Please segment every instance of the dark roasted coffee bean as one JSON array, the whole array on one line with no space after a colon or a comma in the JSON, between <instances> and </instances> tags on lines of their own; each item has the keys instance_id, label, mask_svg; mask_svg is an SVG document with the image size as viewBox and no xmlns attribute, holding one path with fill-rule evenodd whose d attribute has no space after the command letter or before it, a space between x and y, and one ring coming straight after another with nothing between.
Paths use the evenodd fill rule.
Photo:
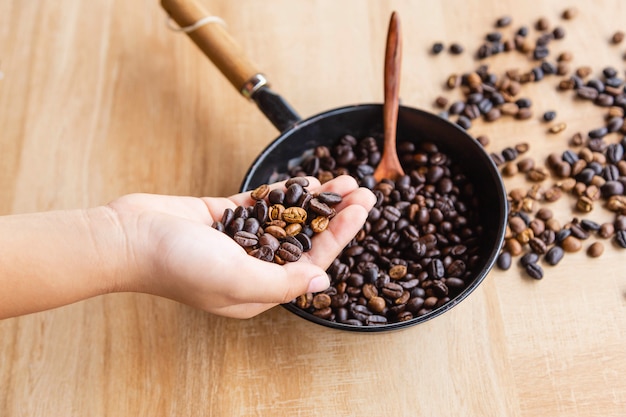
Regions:
<instances>
[{"instance_id":1,"label":"dark roasted coffee bean","mask_svg":"<svg viewBox=\"0 0 626 417\"><path fill-rule=\"evenodd\" d=\"M554 120L556 117L556 112L554 111L548 111L543 114L543 119L548 122Z\"/></svg>"},{"instance_id":2,"label":"dark roasted coffee bean","mask_svg":"<svg viewBox=\"0 0 626 417\"><path fill-rule=\"evenodd\" d=\"M377 326L387 324L388 320L385 316L372 314L366 318L366 325L371 326Z\"/></svg>"},{"instance_id":3,"label":"dark roasted coffee bean","mask_svg":"<svg viewBox=\"0 0 626 417\"><path fill-rule=\"evenodd\" d=\"M262 246L266 246L270 247L273 251L277 251L280 246L280 241L275 237L268 233L263 233L259 238L259 245Z\"/></svg>"},{"instance_id":4,"label":"dark roasted coffee bean","mask_svg":"<svg viewBox=\"0 0 626 417\"><path fill-rule=\"evenodd\" d=\"M224 212L222 217L221 222L224 226L224 227L228 227L230 223L234 218L234 210L230 208L226 208Z\"/></svg>"},{"instance_id":5,"label":"dark roasted coffee bean","mask_svg":"<svg viewBox=\"0 0 626 417\"><path fill-rule=\"evenodd\" d=\"M437 54L441 53L443 51L444 47L443 43L439 42L437 42L433 44L431 48L431 52L436 55Z\"/></svg>"},{"instance_id":6,"label":"dark roasted coffee bean","mask_svg":"<svg viewBox=\"0 0 626 417\"><path fill-rule=\"evenodd\" d=\"M497 259L497 266L502 270L508 270L511 266L512 262L512 258L510 252L506 251L502 251L504 252L501 252Z\"/></svg>"},{"instance_id":7,"label":"dark roasted coffee bean","mask_svg":"<svg viewBox=\"0 0 626 417\"><path fill-rule=\"evenodd\" d=\"M471 120L467 117L463 115L460 115L457 120L457 124L464 129L470 129L472 125Z\"/></svg>"},{"instance_id":8,"label":"dark roasted coffee bean","mask_svg":"<svg viewBox=\"0 0 626 417\"><path fill-rule=\"evenodd\" d=\"M597 89L587 86L582 86L578 88L577 88L576 92L578 97L589 100L595 100L597 99L599 94Z\"/></svg>"},{"instance_id":9,"label":"dark roasted coffee bean","mask_svg":"<svg viewBox=\"0 0 626 417\"><path fill-rule=\"evenodd\" d=\"M343 201L342 200L342 196L339 194L332 192L323 192L319 194L318 193L317 198L318 200L324 203L332 206L338 204Z\"/></svg>"},{"instance_id":10,"label":"dark roasted coffee bean","mask_svg":"<svg viewBox=\"0 0 626 417\"><path fill-rule=\"evenodd\" d=\"M615 164L622 160L624 156L624 149L621 144L617 143L618 144L609 144L606 149L606 154L607 160L611 163Z\"/></svg>"},{"instance_id":11,"label":"dark roasted coffee bean","mask_svg":"<svg viewBox=\"0 0 626 417\"><path fill-rule=\"evenodd\" d=\"M534 263L530 263L525 266L525 270L528 275L532 278L539 280L543 278L544 272L543 274L543 269L538 264Z\"/></svg>"},{"instance_id":12,"label":"dark roasted coffee bean","mask_svg":"<svg viewBox=\"0 0 626 417\"><path fill-rule=\"evenodd\" d=\"M220 232L226 233L225 232L225 228L222 222L217 221L212 224L212 226L213 228Z\"/></svg>"},{"instance_id":13,"label":"dark roasted coffee bean","mask_svg":"<svg viewBox=\"0 0 626 417\"><path fill-rule=\"evenodd\" d=\"M238 232L243 230L244 225L245 223L245 219L240 217L233 219L225 229L228 235L233 236Z\"/></svg>"},{"instance_id":14,"label":"dark roasted coffee bean","mask_svg":"<svg viewBox=\"0 0 626 417\"><path fill-rule=\"evenodd\" d=\"M269 208L265 200L257 200L253 207L253 217L257 222L261 224L265 223L268 219L269 213Z\"/></svg>"},{"instance_id":15,"label":"dark roasted coffee bean","mask_svg":"<svg viewBox=\"0 0 626 417\"><path fill-rule=\"evenodd\" d=\"M296 245L292 243L288 242L283 242L280 246L276 253L282 260L289 262L294 262L301 258L302 253L302 249Z\"/></svg>"},{"instance_id":16,"label":"dark roasted coffee bean","mask_svg":"<svg viewBox=\"0 0 626 417\"><path fill-rule=\"evenodd\" d=\"M402 214L400 210L393 206L387 206L383 209L382 214L382 216L387 220L391 222L396 222L400 219Z\"/></svg>"},{"instance_id":17,"label":"dark roasted coffee bean","mask_svg":"<svg viewBox=\"0 0 626 417\"><path fill-rule=\"evenodd\" d=\"M333 214L333 210L330 206L316 198L312 198L309 203L309 209L317 214L325 217L329 217Z\"/></svg>"},{"instance_id":18,"label":"dark roasted coffee bean","mask_svg":"<svg viewBox=\"0 0 626 417\"><path fill-rule=\"evenodd\" d=\"M432 279L438 279L442 278L445 274L445 268L441 260L437 258L435 258L430 262L429 267L429 273Z\"/></svg>"},{"instance_id":19,"label":"dark roasted coffee bean","mask_svg":"<svg viewBox=\"0 0 626 417\"><path fill-rule=\"evenodd\" d=\"M615 232L614 239L618 246L619 246L626 249L626 230L620 230Z\"/></svg>"},{"instance_id":20,"label":"dark roasted coffee bean","mask_svg":"<svg viewBox=\"0 0 626 417\"><path fill-rule=\"evenodd\" d=\"M239 206L235 208L234 213L234 217L236 218L240 218L244 220L249 217L249 212L248 212L246 207L242 206Z\"/></svg>"},{"instance_id":21,"label":"dark roasted coffee bean","mask_svg":"<svg viewBox=\"0 0 626 417\"><path fill-rule=\"evenodd\" d=\"M256 218L252 217L251 217L247 219L246 219L242 230L249 233L256 235L260 228L260 223Z\"/></svg>"},{"instance_id":22,"label":"dark roasted coffee bean","mask_svg":"<svg viewBox=\"0 0 626 417\"><path fill-rule=\"evenodd\" d=\"M539 261L539 256L537 253L533 252L528 252L520 258L520 264L524 267L531 263L535 263Z\"/></svg>"},{"instance_id":23,"label":"dark roasted coffee bean","mask_svg":"<svg viewBox=\"0 0 626 417\"><path fill-rule=\"evenodd\" d=\"M310 237L304 233L298 233L295 237L302 246L302 251L306 252L312 249L312 241Z\"/></svg>"},{"instance_id":24,"label":"dark roasted coffee bean","mask_svg":"<svg viewBox=\"0 0 626 417\"><path fill-rule=\"evenodd\" d=\"M286 206L292 206L296 205L304 193L304 189L301 185L297 183L292 183L287 189L285 193L285 197L284 202Z\"/></svg>"},{"instance_id":25,"label":"dark roasted coffee bean","mask_svg":"<svg viewBox=\"0 0 626 417\"><path fill-rule=\"evenodd\" d=\"M458 43L452 43L449 49L451 53L457 55L463 53L464 49L463 46Z\"/></svg>"},{"instance_id":26,"label":"dark roasted coffee bean","mask_svg":"<svg viewBox=\"0 0 626 417\"><path fill-rule=\"evenodd\" d=\"M543 240L538 237L533 237L535 238L530 239L528 243L531 249L534 253L539 254L541 255L546 253L548 249L546 244Z\"/></svg>"},{"instance_id":27,"label":"dark roasted coffee bean","mask_svg":"<svg viewBox=\"0 0 626 417\"><path fill-rule=\"evenodd\" d=\"M283 204L284 202L285 193L284 190L280 189L277 188L270 191L268 195L268 200L270 204Z\"/></svg>"},{"instance_id":28,"label":"dark roasted coffee bean","mask_svg":"<svg viewBox=\"0 0 626 417\"><path fill-rule=\"evenodd\" d=\"M589 137L594 139L601 138L607 135L608 131L607 127L605 126L604 126L590 131L589 130L588 135Z\"/></svg>"},{"instance_id":29,"label":"dark roasted coffee bean","mask_svg":"<svg viewBox=\"0 0 626 417\"><path fill-rule=\"evenodd\" d=\"M577 239L584 240L589 238L589 232L583 228L580 224L576 223L570 226L571 234L573 236L577 238Z\"/></svg>"},{"instance_id":30,"label":"dark roasted coffee bean","mask_svg":"<svg viewBox=\"0 0 626 417\"><path fill-rule=\"evenodd\" d=\"M258 244L258 238L256 234L245 231L239 231L234 234L233 239L241 246L245 248L254 246Z\"/></svg>"},{"instance_id":31,"label":"dark roasted coffee bean","mask_svg":"<svg viewBox=\"0 0 626 417\"><path fill-rule=\"evenodd\" d=\"M385 284L384 285L382 289L382 294L387 297L391 300L394 300L402 296L404 290L401 285L398 284L393 282L389 282Z\"/></svg>"},{"instance_id":32,"label":"dark roasted coffee bean","mask_svg":"<svg viewBox=\"0 0 626 417\"><path fill-rule=\"evenodd\" d=\"M496 23L496 27L500 28L509 26L512 22L512 18L510 16L506 15L497 19Z\"/></svg>"},{"instance_id":33,"label":"dark roasted coffee bean","mask_svg":"<svg viewBox=\"0 0 626 417\"><path fill-rule=\"evenodd\" d=\"M551 265L555 265L559 263L563 257L564 256L564 252L562 248L558 246L552 246L548 251L544 257L544 259L547 263Z\"/></svg>"},{"instance_id":34,"label":"dark roasted coffee bean","mask_svg":"<svg viewBox=\"0 0 626 417\"><path fill-rule=\"evenodd\" d=\"M272 262L274 259L274 251L268 246L260 246L260 247L251 251L250 250L250 255L264 261L268 262Z\"/></svg>"},{"instance_id":35,"label":"dark roasted coffee bean","mask_svg":"<svg viewBox=\"0 0 626 417\"><path fill-rule=\"evenodd\" d=\"M305 177L293 177L286 181L285 186L287 188L288 188L293 184L298 184L302 187L308 187L309 185L309 180Z\"/></svg>"}]
</instances>

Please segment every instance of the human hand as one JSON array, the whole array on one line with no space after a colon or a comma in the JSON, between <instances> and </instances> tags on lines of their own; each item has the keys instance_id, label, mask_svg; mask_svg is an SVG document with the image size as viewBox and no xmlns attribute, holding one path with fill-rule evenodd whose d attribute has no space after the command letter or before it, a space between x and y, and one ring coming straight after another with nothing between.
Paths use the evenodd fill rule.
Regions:
<instances>
[{"instance_id":1,"label":"human hand","mask_svg":"<svg viewBox=\"0 0 626 417\"><path fill-rule=\"evenodd\" d=\"M252 317L280 303L285 303L304 293L322 291L330 285L325 270L360 229L376 199L368 189L360 188L352 177L342 176L321 185L314 178L309 178L311 192L331 191L343 195L343 201L335 207L337 214L331 221L328 229L313 238L313 248L304 254L299 261L280 265L260 260L249 255L231 238L211 227L215 220L220 220L225 209L252 205L253 201L247 192L224 198L200 198L137 194L125 195L107 205L116 213L128 244L128 256L138 272L131 282L119 283L117 290L132 290L166 297L219 315L241 318ZM283 183L271 185L272 188L281 187Z\"/></svg>"}]
</instances>

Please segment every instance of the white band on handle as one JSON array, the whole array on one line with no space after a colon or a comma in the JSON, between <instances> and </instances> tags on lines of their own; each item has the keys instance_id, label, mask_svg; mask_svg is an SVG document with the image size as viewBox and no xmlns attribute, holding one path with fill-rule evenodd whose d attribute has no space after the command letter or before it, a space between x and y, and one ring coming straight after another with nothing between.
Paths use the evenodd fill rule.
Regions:
<instances>
[{"instance_id":1,"label":"white band on handle","mask_svg":"<svg viewBox=\"0 0 626 417\"><path fill-rule=\"evenodd\" d=\"M179 32L189 33L201 27L210 23L218 23L222 25L222 26L226 26L225 21L219 17L215 16L207 16L199 20L191 25L183 27L179 27L174 24L173 23L172 19L168 16L166 20L166 25L167 23L168 28L174 31Z\"/></svg>"}]
</instances>

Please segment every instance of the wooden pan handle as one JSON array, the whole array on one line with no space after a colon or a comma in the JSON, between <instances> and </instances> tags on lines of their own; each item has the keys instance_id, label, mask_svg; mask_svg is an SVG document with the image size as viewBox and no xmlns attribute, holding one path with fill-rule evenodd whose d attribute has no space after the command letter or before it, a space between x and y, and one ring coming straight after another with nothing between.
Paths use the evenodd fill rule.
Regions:
<instances>
[{"instance_id":1,"label":"wooden pan handle","mask_svg":"<svg viewBox=\"0 0 626 417\"><path fill-rule=\"evenodd\" d=\"M240 47L220 23L211 22L187 33L193 41L227 78L234 87L245 96L250 96L260 85L265 83L265 79L256 68L244 55ZM196 0L161 0L162 7L181 28L190 26L209 15L207 11Z\"/></svg>"}]
</instances>

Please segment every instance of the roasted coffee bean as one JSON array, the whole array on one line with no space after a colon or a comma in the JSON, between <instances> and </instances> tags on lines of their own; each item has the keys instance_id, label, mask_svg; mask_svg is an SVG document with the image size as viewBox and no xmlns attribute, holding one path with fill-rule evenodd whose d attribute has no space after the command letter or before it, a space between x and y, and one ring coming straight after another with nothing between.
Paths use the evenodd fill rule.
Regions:
<instances>
[{"instance_id":1,"label":"roasted coffee bean","mask_svg":"<svg viewBox=\"0 0 626 417\"><path fill-rule=\"evenodd\" d=\"M324 231L328 228L330 221L328 217L322 216L316 216L311 222L310 226L312 230L316 233L320 233Z\"/></svg>"},{"instance_id":2,"label":"roasted coffee bean","mask_svg":"<svg viewBox=\"0 0 626 417\"><path fill-rule=\"evenodd\" d=\"M507 16L503 16L497 19L496 23L496 27L500 28L509 26L512 22L512 18L510 16L506 15Z\"/></svg>"},{"instance_id":3,"label":"roasted coffee bean","mask_svg":"<svg viewBox=\"0 0 626 417\"><path fill-rule=\"evenodd\" d=\"M604 250L604 246L601 241L600 243L599 241L591 244L587 249L587 255L594 258L599 257L603 254Z\"/></svg>"},{"instance_id":4,"label":"roasted coffee bean","mask_svg":"<svg viewBox=\"0 0 626 417\"><path fill-rule=\"evenodd\" d=\"M292 243L288 242L282 242L279 248L276 252L276 256L278 256L285 261L290 262L294 262L301 258L302 253L302 249L296 245Z\"/></svg>"},{"instance_id":5,"label":"roasted coffee bean","mask_svg":"<svg viewBox=\"0 0 626 417\"><path fill-rule=\"evenodd\" d=\"M225 228L226 233L232 237L233 236L238 232L242 231L245 223L245 219L241 217L240 217L233 219Z\"/></svg>"},{"instance_id":6,"label":"roasted coffee bean","mask_svg":"<svg viewBox=\"0 0 626 417\"><path fill-rule=\"evenodd\" d=\"M551 265L555 265L559 263L563 257L564 255L564 250L559 246L554 246L549 249L547 253L545 254L544 259L547 263Z\"/></svg>"},{"instance_id":7,"label":"roasted coffee bean","mask_svg":"<svg viewBox=\"0 0 626 417\"><path fill-rule=\"evenodd\" d=\"M614 239L618 246L622 248L626 248L626 230L620 230L615 232Z\"/></svg>"},{"instance_id":8,"label":"roasted coffee bean","mask_svg":"<svg viewBox=\"0 0 626 417\"><path fill-rule=\"evenodd\" d=\"M268 199L269 203L273 205L276 204L281 204L281 206L284 202L285 193L284 190L278 188L270 191L268 195Z\"/></svg>"},{"instance_id":9,"label":"roasted coffee bean","mask_svg":"<svg viewBox=\"0 0 626 417\"><path fill-rule=\"evenodd\" d=\"M311 238L306 234L301 232L297 234L296 233L295 237L302 246L302 251L306 252L312 249L313 246Z\"/></svg>"},{"instance_id":10,"label":"roasted coffee bean","mask_svg":"<svg viewBox=\"0 0 626 417\"><path fill-rule=\"evenodd\" d=\"M333 209L327 204L321 201L317 198L312 198L309 203L309 209L320 216L329 217L333 214Z\"/></svg>"},{"instance_id":11,"label":"roasted coffee bean","mask_svg":"<svg viewBox=\"0 0 626 417\"><path fill-rule=\"evenodd\" d=\"M439 42L437 42L433 44L431 48L431 52L436 55L437 54L441 53L443 51L444 47L443 43Z\"/></svg>"},{"instance_id":12,"label":"roasted coffee bean","mask_svg":"<svg viewBox=\"0 0 626 417\"><path fill-rule=\"evenodd\" d=\"M261 200L265 199L268 195L270 191L270 186L266 184L262 184L264 185L261 185L251 192L251 197L256 200Z\"/></svg>"},{"instance_id":13,"label":"roasted coffee bean","mask_svg":"<svg viewBox=\"0 0 626 417\"><path fill-rule=\"evenodd\" d=\"M233 239L241 246L245 248L254 246L258 244L258 238L256 234L245 231L239 231L234 234Z\"/></svg>"},{"instance_id":14,"label":"roasted coffee bean","mask_svg":"<svg viewBox=\"0 0 626 417\"><path fill-rule=\"evenodd\" d=\"M498 267L502 270L507 270L511 267L512 261L511 253L507 251L502 251L498 257L496 263Z\"/></svg>"},{"instance_id":15,"label":"roasted coffee bean","mask_svg":"<svg viewBox=\"0 0 626 417\"><path fill-rule=\"evenodd\" d=\"M282 220L288 223L304 223L307 219L307 212L303 208L297 207L288 207L283 211L282 216ZM296 187L300 185L294 184Z\"/></svg>"},{"instance_id":16,"label":"roasted coffee bean","mask_svg":"<svg viewBox=\"0 0 626 417\"><path fill-rule=\"evenodd\" d=\"M222 224L227 228L231 222L234 218L234 210L230 208L226 208L224 212L221 221Z\"/></svg>"},{"instance_id":17,"label":"roasted coffee bean","mask_svg":"<svg viewBox=\"0 0 626 417\"><path fill-rule=\"evenodd\" d=\"M396 299L402 296L404 290L401 285L398 284L393 282L387 282L382 288L382 294L392 300Z\"/></svg>"},{"instance_id":18,"label":"roasted coffee bean","mask_svg":"<svg viewBox=\"0 0 626 417\"><path fill-rule=\"evenodd\" d=\"M285 187L289 188L292 184L297 184L304 188L309 186L309 180L305 177L297 176L291 178L286 181L285 186Z\"/></svg>"},{"instance_id":19,"label":"roasted coffee bean","mask_svg":"<svg viewBox=\"0 0 626 417\"><path fill-rule=\"evenodd\" d=\"M577 238L571 235L570 235L561 241L561 246L565 252L575 252L579 251L582 247L582 243L581 243L580 239Z\"/></svg>"},{"instance_id":20,"label":"roasted coffee bean","mask_svg":"<svg viewBox=\"0 0 626 417\"><path fill-rule=\"evenodd\" d=\"M317 199L322 202L331 206L338 204L342 202L342 196L339 194L332 192L323 192L317 195Z\"/></svg>"},{"instance_id":21,"label":"roasted coffee bean","mask_svg":"<svg viewBox=\"0 0 626 417\"><path fill-rule=\"evenodd\" d=\"M529 252L522 256L520 260L520 264L524 267L531 263L535 263L539 261L539 256L537 253L533 252Z\"/></svg>"},{"instance_id":22,"label":"roasted coffee bean","mask_svg":"<svg viewBox=\"0 0 626 417\"><path fill-rule=\"evenodd\" d=\"M525 265L525 270L528 275L532 278L538 280L542 279L544 275L543 269L538 264L534 263L527 263L529 264Z\"/></svg>"},{"instance_id":23,"label":"roasted coffee bean","mask_svg":"<svg viewBox=\"0 0 626 417\"><path fill-rule=\"evenodd\" d=\"M528 243L532 251L537 254L544 254L546 253L548 249L546 244L543 240L538 237L533 237L535 238L530 239Z\"/></svg>"},{"instance_id":24,"label":"roasted coffee bean","mask_svg":"<svg viewBox=\"0 0 626 417\"><path fill-rule=\"evenodd\" d=\"M280 245L280 241L275 237L269 233L263 233L258 239L258 244L262 246L268 246L274 251L278 250L278 249Z\"/></svg>"},{"instance_id":25,"label":"roasted coffee bean","mask_svg":"<svg viewBox=\"0 0 626 417\"><path fill-rule=\"evenodd\" d=\"M298 203L299 199L301 198L304 193L304 189L299 183L293 183L286 189L284 203L287 206L292 206Z\"/></svg>"},{"instance_id":26,"label":"roasted coffee bean","mask_svg":"<svg viewBox=\"0 0 626 417\"><path fill-rule=\"evenodd\" d=\"M275 252L273 251L271 247L263 245L249 252L250 255L264 261L268 262L272 262L274 259Z\"/></svg>"},{"instance_id":27,"label":"roasted coffee bean","mask_svg":"<svg viewBox=\"0 0 626 417\"><path fill-rule=\"evenodd\" d=\"M383 325L387 324L388 320L387 317L381 315L377 315L373 314L373 315L368 316L365 321L367 326L376 326Z\"/></svg>"}]
</instances>

